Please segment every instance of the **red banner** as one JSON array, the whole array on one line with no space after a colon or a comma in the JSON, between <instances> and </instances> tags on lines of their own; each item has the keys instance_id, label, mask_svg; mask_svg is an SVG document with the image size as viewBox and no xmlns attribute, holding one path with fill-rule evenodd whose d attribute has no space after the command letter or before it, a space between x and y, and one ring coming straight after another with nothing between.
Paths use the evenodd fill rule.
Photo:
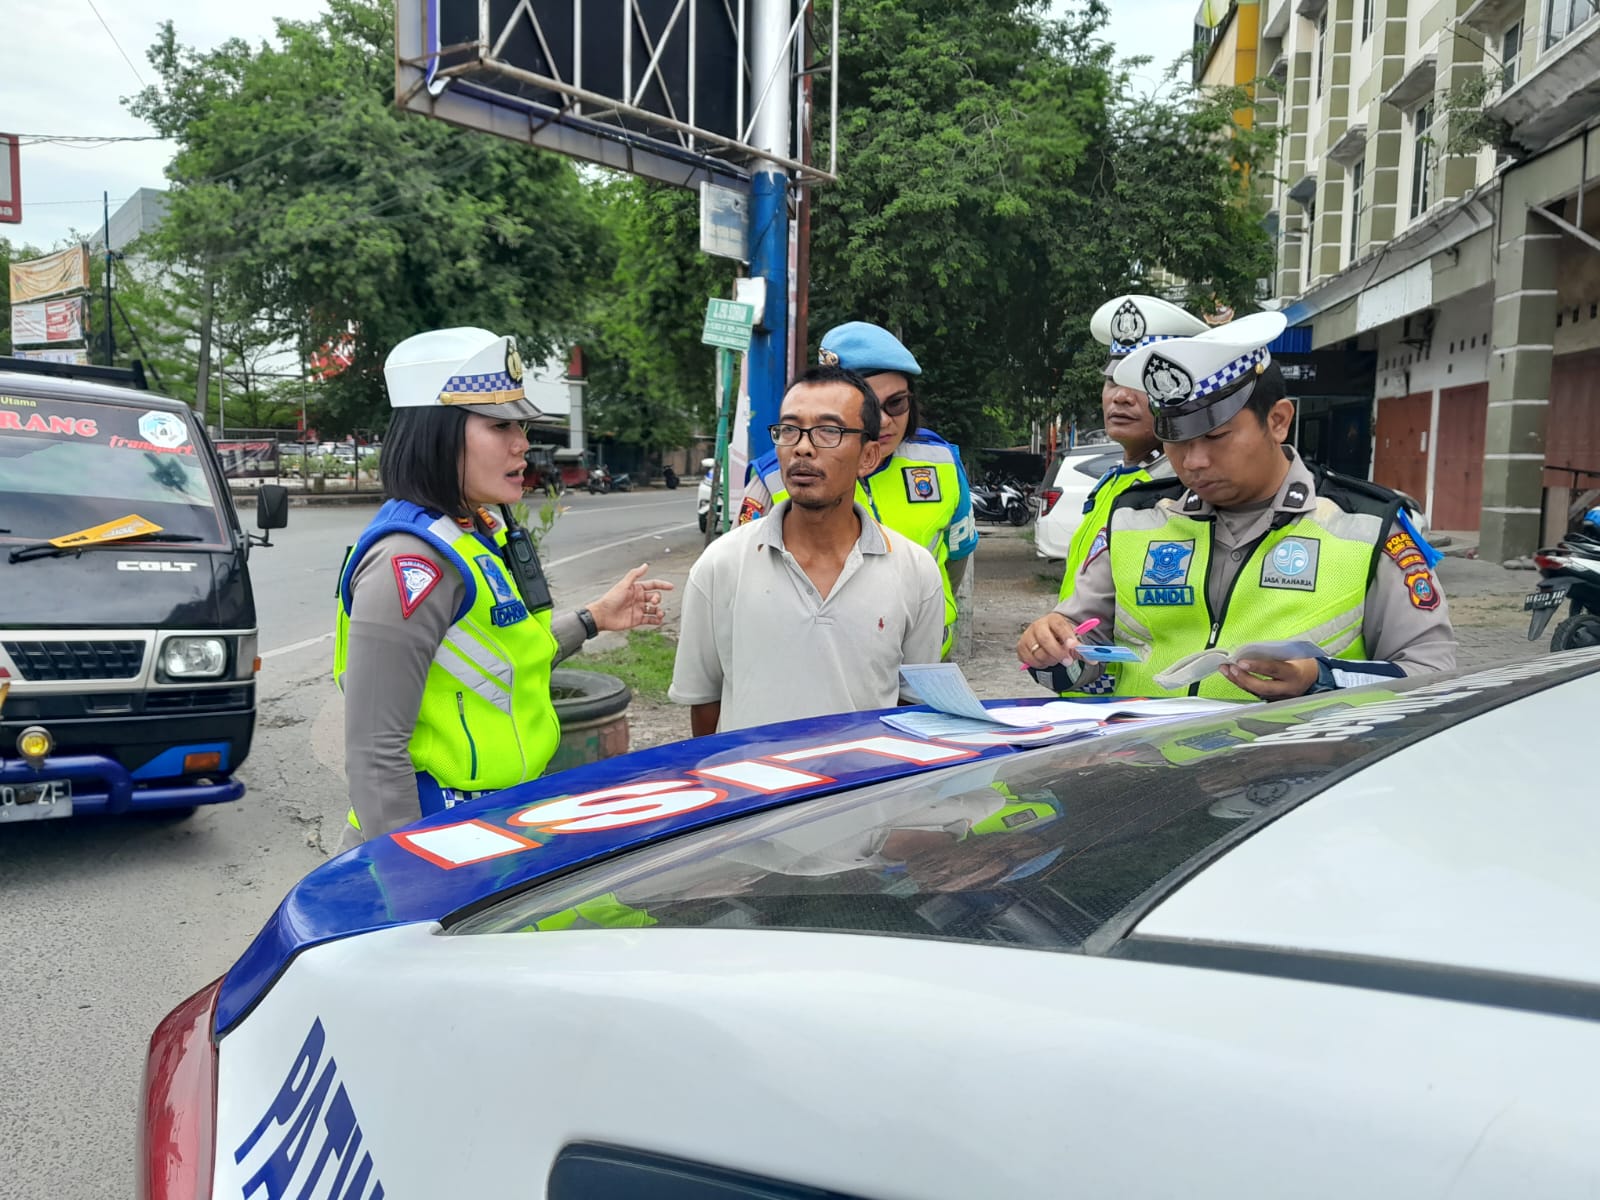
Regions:
<instances>
[{"instance_id":1,"label":"red banner","mask_svg":"<svg viewBox=\"0 0 1600 1200\"><path fill-rule=\"evenodd\" d=\"M86 324L84 299L80 296L66 299L35 303L14 305L11 315L12 340L15 345L84 341Z\"/></svg>"}]
</instances>

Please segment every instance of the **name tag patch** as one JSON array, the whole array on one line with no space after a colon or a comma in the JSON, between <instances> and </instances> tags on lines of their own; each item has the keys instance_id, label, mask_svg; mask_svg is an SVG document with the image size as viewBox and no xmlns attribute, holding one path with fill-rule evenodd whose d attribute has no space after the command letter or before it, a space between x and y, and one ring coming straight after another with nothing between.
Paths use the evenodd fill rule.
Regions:
<instances>
[{"instance_id":1,"label":"name tag patch","mask_svg":"<svg viewBox=\"0 0 1600 1200\"><path fill-rule=\"evenodd\" d=\"M908 501L913 503L930 502L937 502L942 498L937 473L933 467L914 466L903 468L903 476Z\"/></svg>"},{"instance_id":2,"label":"name tag patch","mask_svg":"<svg viewBox=\"0 0 1600 1200\"><path fill-rule=\"evenodd\" d=\"M1193 539L1185 541L1154 542L1147 548L1143 570L1136 591L1136 603L1142 606L1192 605L1194 601L1194 588L1188 585L1188 576L1193 560L1195 543Z\"/></svg>"},{"instance_id":3,"label":"name tag patch","mask_svg":"<svg viewBox=\"0 0 1600 1200\"><path fill-rule=\"evenodd\" d=\"M1260 580L1260 587L1311 592L1315 590L1320 551L1320 540L1311 538L1291 537L1279 542L1267 555L1262 565Z\"/></svg>"}]
</instances>

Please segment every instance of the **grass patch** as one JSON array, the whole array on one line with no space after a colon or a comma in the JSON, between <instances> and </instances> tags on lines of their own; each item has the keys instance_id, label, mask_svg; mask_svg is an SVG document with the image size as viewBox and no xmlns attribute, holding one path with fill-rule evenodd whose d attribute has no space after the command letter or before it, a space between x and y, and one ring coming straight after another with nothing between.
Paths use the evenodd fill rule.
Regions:
<instances>
[{"instance_id":1,"label":"grass patch","mask_svg":"<svg viewBox=\"0 0 1600 1200\"><path fill-rule=\"evenodd\" d=\"M604 652L575 654L560 664L562 668L606 673L619 677L645 699L665 702L672 676L676 651L676 642L667 638L660 631L635 629L628 633L626 644Z\"/></svg>"}]
</instances>

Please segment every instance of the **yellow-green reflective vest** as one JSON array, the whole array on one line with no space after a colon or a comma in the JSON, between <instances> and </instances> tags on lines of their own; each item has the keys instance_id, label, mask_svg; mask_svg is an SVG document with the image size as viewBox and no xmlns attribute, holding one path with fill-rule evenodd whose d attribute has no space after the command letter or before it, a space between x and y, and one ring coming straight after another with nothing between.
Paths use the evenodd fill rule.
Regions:
<instances>
[{"instance_id":1,"label":"yellow-green reflective vest","mask_svg":"<svg viewBox=\"0 0 1600 1200\"><path fill-rule=\"evenodd\" d=\"M1219 612L1210 612L1206 583L1212 555L1213 522L1185 516L1178 507L1181 488L1175 484L1163 489L1151 487L1125 495L1113 511L1109 547L1115 594L1115 640L1148 655L1142 664L1119 664L1114 694L1134 696L1172 696L1184 692L1160 687L1154 677L1183 656L1212 647L1232 648L1255 641L1305 638L1322 647L1328 658L1362 659L1366 656L1362 633L1366 593L1394 506L1357 498L1351 511L1320 490L1315 508L1265 535L1253 546ZM1250 694L1215 673L1188 689L1189 694L1223 699L1254 700ZM1336 491L1352 504L1345 488Z\"/></svg>"},{"instance_id":2,"label":"yellow-green reflective vest","mask_svg":"<svg viewBox=\"0 0 1600 1200\"><path fill-rule=\"evenodd\" d=\"M559 645L550 630L550 612L527 613L502 559L471 531L463 531L456 522L399 500L384 505L347 559L341 576L334 663L335 680L341 687L347 664L351 581L364 554L377 539L398 531L423 538L466 580L466 599L429 666L418 718L408 748L415 770L430 775L441 787L471 792L502 789L540 776L559 743L559 724L550 695L550 672ZM503 527L494 535L497 549L506 544Z\"/></svg>"},{"instance_id":3,"label":"yellow-green reflective vest","mask_svg":"<svg viewBox=\"0 0 1600 1200\"><path fill-rule=\"evenodd\" d=\"M868 478L857 481L856 501L873 513L878 521L927 549L939 566L944 597L944 631L942 653L947 657L952 646L958 609L947 568L949 549L946 533L956 518L962 492L960 469L955 451L947 444L907 439L890 459ZM775 455L761 477L775 506L789 497Z\"/></svg>"},{"instance_id":4,"label":"yellow-green reflective vest","mask_svg":"<svg viewBox=\"0 0 1600 1200\"><path fill-rule=\"evenodd\" d=\"M1118 466L1107 472L1096 485L1082 519L1071 540L1057 602L1064 603L1073 593L1077 575L1084 565L1106 543L1101 536L1108 528L1114 501L1135 484L1151 481L1152 476L1146 467L1129 468Z\"/></svg>"}]
</instances>

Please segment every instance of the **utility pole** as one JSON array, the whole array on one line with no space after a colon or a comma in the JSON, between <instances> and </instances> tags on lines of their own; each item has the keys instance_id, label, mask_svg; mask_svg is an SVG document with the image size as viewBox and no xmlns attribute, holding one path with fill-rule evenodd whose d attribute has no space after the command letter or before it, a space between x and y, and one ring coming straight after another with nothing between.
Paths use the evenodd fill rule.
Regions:
<instances>
[{"instance_id":1,"label":"utility pole","mask_svg":"<svg viewBox=\"0 0 1600 1200\"><path fill-rule=\"evenodd\" d=\"M112 303L112 284L113 254L109 232L109 191L103 191L103 233L105 244L104 287L104 315L105 319L107 356L105 365L110 366L114 365L115 355L115 344Z\"/></svg>"},{"instance_id":2,"label":"utility pole","mask_svg":"<svg viewBox=\"0 0 1600 1200\"><path fill-rule=\"evenodd\" d=\"M777 421L789 371L788 288L788 182L785 168L769 160L758 161L752 181L750 208L750 273L766 280L764 312L753 334L749 355L750 426L748 432L749 456L752 461L772 448L766 428ZM749 9L751 24L751 84L756 110L751 143L758 152L789 158L793 83L789 39L790 5L787 0L752 0Z\"/></svg>"},{"instance_id":3,"label":"utility pole","mask_svg":"<svg viewBox=\"0 0 1600 1200\"><path fill-rule=\"evenodd\" d=\"M206 412L209 400L211 343L212 339L212 324L215 284L208 257L204 273L201 321L199 333L198 366L196 385L195 402L198 418L203 427L206 422Z\"/></svg>"}]
</instances>

